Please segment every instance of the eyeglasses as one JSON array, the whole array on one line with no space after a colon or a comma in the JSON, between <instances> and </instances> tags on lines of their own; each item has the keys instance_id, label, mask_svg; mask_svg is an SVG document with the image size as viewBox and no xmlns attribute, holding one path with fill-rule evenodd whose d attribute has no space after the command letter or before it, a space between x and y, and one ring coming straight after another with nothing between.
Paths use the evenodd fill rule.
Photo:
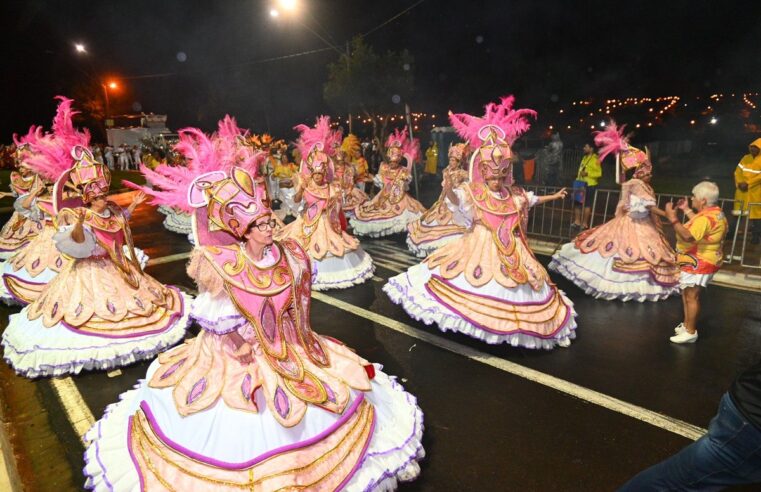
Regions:
<instances>
[{"instance_id":1,"label":"eyeglasses","mask_svg":"<svg viewBox=\"0 0 761 492\"><path fill-rule=\"evenodd\" d=\"M277 226L277 223L275 219L270 219L269 221L260 223L254 224L256 228L260 231L264 232L264 231L268 229L266 228L273 229Z\"/></svg>"}]
</instances>

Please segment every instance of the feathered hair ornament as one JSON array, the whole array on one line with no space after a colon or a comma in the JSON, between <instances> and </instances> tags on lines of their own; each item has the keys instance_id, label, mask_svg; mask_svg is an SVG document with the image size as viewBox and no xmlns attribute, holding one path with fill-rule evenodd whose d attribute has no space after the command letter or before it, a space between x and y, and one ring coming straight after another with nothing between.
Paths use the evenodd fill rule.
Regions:
<instances>
[{"instance_id":1,"label":"feathered hair ornament","mask_svg":"<svg viewBox=\"0 0 761 492\"><path fill-rule=\"evenodd\" d=\"M405 157L407 161L407 169L411 170L414 163L419 161L421 153L419 139L410 139L407 127L404 127L402 130L396 129L388 137L386 141L387 157L391 160L402 157Z\"/></svg>"},{"instance_id":2,"label":"feathered hair ornament","mask_svg":"<svg viewBox=\"0 0 761 492\"><path fill-rule=\"evenodd\" d=\"M604 130L594 132L594 140L599 149L599 154L601 162L607 156L613 154L616 159L616 181L619 185L622 180L622 166L624 171L635 168L634 177L641 178L652 173L652 165L647 150L643 151L629 144L629 135L624 134L625 124L620 127L611 119Z\"/></svg>"},{"instance_id":3,"label":"feathered hair ornament","mask_svg":"<svg viewBox=\"0 0 761 492\"><path fill-rule=\"evenodd\" d=\"M219 122L217 134L210 137L198 128L186 128L178 131L179 139L173 149L185 158L185 166L171 166L163 163L153 170L142 164L139 169L151 186L141 186L128 181L123 181L126 186L143 192L152 197L151 204L171 207L190 214L193 209L188 202L188 191L197 177L215 171L229 172L233 167L239 167L254 177L258 176L260 166L267 153L253 147L246 138L247 133L240 129L233 118L227 116Z\"/></svg>"},{"instance_id":4,"label":"feathered hair ornament","mask_svg":"<svg viewBox=\"0 0 761 492\"><path fill-rule=\"evenodd\" d=\"M536 111L529 109L513 109L515 99L513 95L500 98L500 103L490 103L485 106L485 112L482 118L463 113L456 114L449 112L449 118L452 125L460 136L465 139L474 151L471 157L470 168L470 181L476 183L495 178L505 178L508 184L512 184L511 145L524 133L530 129L529 117L537 118Z\"/></svg>"},{"instance_id":5,"label":"feathered hair ornament","mask_svg":"<svg viewBox=\"0 0 761 492\"><path fill-rule=\"evenodd\" d=\"M329 116L321 116L317 118L314 128L301 124L294 127L300 134L296 144L301 156L300 174L305 175L316 173L326 174L327 181L332 181L333 168L332 159L341 143L342 138L341 131L331 129Z\"/></svg>"},{"instance_id":6,"label":"feathered hair ornament","mask_svg":"<svg viewBox=\"0 0 761 492\"><path fill-rule=\"evenodd\" d=\"M26 165L34 172L47 181L52 182L56 181L59 176L70 169L74 163L74 158L71 150L78 146L88 148L90 141L90 135L87 130L79 131L74 127L72 119L78 112L72 110L73 100L62 96L55 96L60 101L53 122L52 131L43 135L41 127L32 127L27 135L18 140L23 144L27 145L32 155L26 160Z\"/></svg>"}]
</instances>

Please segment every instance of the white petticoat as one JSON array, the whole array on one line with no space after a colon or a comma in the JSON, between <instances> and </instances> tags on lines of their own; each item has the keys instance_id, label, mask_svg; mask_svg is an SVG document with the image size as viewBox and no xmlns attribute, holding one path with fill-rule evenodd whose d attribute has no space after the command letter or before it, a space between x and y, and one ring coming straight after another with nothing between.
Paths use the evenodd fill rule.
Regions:
<instances>
[{"instance_id":1,"label":"white petticoat","mask_svg":"<svg viewBox=\"0 0 761 492\"><path fill-rule=\"evenodd\" d=\"M373 276L375 269L371 256L360 247L355 250L346 253L341 257L336 257L328 254L321 260L311 260L316 271L316 275L313 280L312 290L319 291L348 288L362 283Z\"/></svg>"},{"instance_id":2,"label":"white petticoat","mask_svg":"<svg viewBox=\"0 0 761 492\"><path fill-rule=\"evenodd\" d=\"M680 293L679 285L668 286L659 284L653 280L649 273L623 273L613 270L615 257L604 258L596 251L585 254L576 248L573 243L566 243L553 256L548 268L559 273L585 291L585 293L599 299L642 302L649 301L658 301Z\"/></svg>"},{"instance_id":3,"label":"white petticoat","mask_svg":"<svg viewBox=\"0 0 761 492\"><path fill-rule=\"evenodd\" d=\"M408 224L418 219L423 214L420 212L415 212L406 209L399 215L390 219L362 221L356 218L356 216L350 218L349 221L353 229L355 235L375 237L381 237L406 231Z\"/></svg>"},{"instance_id":4,"label":"white petticoat","mask_svg":"<svg viewBox=\"0 0 761 492\"><path fill-rule=\"evenodd\" d=\"M578 315L573 308L573 304L562 291L558 290L564 303L569 307L570 314L564 324L555 334L553 338L543 338L524 333L502 334L492 333L470 323L431 296L424 287L431 275L439 273L439 268L429 269L425 263L421 263L390 279L382 289L394 303L400 304L411 317L428 325L436 323L441 331L456 331L484 341L490 344L508 343L513 346L520 346L532 349L552 349L556 346L567 347L575 336L576 323L574 318ZM544 301L550 295L551 287L547 282L539 291L534 291L530 285L524 284L511 289L506 288L492 280L483 287L473 288L461 274L448 282L460 289L483 296L488 296L511 302L522 303Z\"/></svg>"},{"instance_id":5,"label":"white petticoat","mask_svg":"<svg viewBox=\"0 0 761 492\"><path fill-rule=\"evenodd\" d=\"M189 322L189 308L193 298L181 292L184 305L182 314L169 329L156 334L133 338L108 338L78 333L61 323L48 328L43 325L42 318L30 321L27 316L27 306L17 314L10 315L9 323L2 336L5 360L18 373L31 378L43 376L58 376L64 374L76 374L83 370L106 370L127 365L139 360L151 358L160 352L182 340Z\"/></svg>"},{"instance_id":6,"label":"white petticoat","mask_svg":"<svg viewBox=\"0 0 761 492\"><path fill-rule=\"evenodd\" d=\"M679 288L684 289L688 287L694 287L696 286L706 288L714 276L716 272L708 274L695 274L681 271L679 281Z\"/></svg>"},{"instance_id":7,"label":"white petticoat","mask_svg":"<svg viewBox=\"0 0 761 492\"><path fill-rule=\"evenodd\" d=\"M203 411L182 418L176 411L172 395L173 388L153 389L142 379L135 388L120 395L120 401L107 407L105 414L84 437L90 444L85 453L86 487L97 491L139 491L139 478L127 445L128 418L135 413L143 400L147 403L160 429L172 441L199 454L221 461L241 463L274 449L303 441L329 428L340 416L310 404L302 421L294 427L286 428L279 424L272 415L260 391L255 394L260 412L254 413L232 409L220 398L214 406ZM345 491L390 491L396 489L398 481L408 481L417 477L420 471L417 461L426 456L421 442L423 429L423 415L414 397L408 393L391 377L382 372L380 365L376 365L376 374L372 384L372 391L364 393L365 397L375 407L376 423L370 444L360 466L345 487ZM149 367L146 378L149 380L159 366L157 360Z\"/></svg>"},{"instance_id":8,"label":"white petticoat","mask_svg":"<svg viewBox=\"0 0 761 492\"><path fill-rule=\"evenodd\" d=\"M20 279L26 282L44 284L50 283L56 276L58 272L47 268L41 272L34 278L23 268L15 272L10 263L7 261L0 264L1 266L0 275L11 275ZM23 305L25 304L11 294L6 287L5 282L0 280L0 300L9 305ZM150 257L138 248L134 248L137 259L143 269L144 269ZM128 255L128 248L124 245L124 254Z\"/></svg>"},{"instance_id":9,"label":"white petticoat","mask_svg":"<svg viewBox=\"0 0 761 492\"><path fill-rule=\"evenodd\" d=\"M192 234L191 216L187 214L178 213L172 209L168 209L166 212L166 216L163 222L163 226L168 230L180 234Z\"/></svg>"}]
</instances>

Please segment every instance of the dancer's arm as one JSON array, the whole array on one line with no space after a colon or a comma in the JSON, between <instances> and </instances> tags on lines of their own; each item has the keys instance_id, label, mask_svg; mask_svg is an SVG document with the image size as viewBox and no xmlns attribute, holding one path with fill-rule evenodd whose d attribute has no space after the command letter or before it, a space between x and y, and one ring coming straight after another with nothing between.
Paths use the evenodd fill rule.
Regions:
<instances>
[{"instance_id":1,"label":"dancer's arm","mask_svg":"<svg viewBox=\"0 0 761 492\"><path fill-rule=\"evenodd\" d=\"M555 193L551 195L536 196L537 204L541 204L552 201L560 199L564 199L568 193L566 188L562 188L562 189Z\"/></svg>"}]
</instances>

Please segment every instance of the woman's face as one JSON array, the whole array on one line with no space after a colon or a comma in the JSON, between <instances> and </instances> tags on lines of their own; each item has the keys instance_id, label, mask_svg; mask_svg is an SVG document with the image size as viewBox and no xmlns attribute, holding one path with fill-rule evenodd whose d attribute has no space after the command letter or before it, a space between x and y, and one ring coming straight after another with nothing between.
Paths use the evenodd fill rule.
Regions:
<instances>
[{"instance_id":1,"label":"woman's face","mask_svg":"<svg viewBox=\"0 0 761 492\"><path fill-rule=\"evenodd\" d=\"M456 157L452 156L450 157L449 158L449 165L451 168L455 168L459 166L459 161Z\"/></svg>"},{"instance_id":2,"label":"woman's face","mask_svg":"<svg viewBox=\"0 0 761 492\"><path fill-rule=\"evenodd\" d=\"M256 220L244 236L247 241L258 245L265 246L271 245L273 242L273 230L275 226L274 218L270 215L266 215Z\"/></svg>"},{"instance_id":3,"label":"woman's face","mask_svg":"<svg viewBox=\"0 0 761 492\"><path fill-rule=\"evenodd\" d=\"M314 182L318 185L322 185L325 181L325 175L322 173L313 173L312 175Z\"/></svg>"},{"instance_id":4,"label":"woman's face","mask_svg":"<svg viewBox=\"0 0 761 492\"><path fill-rule=\"evenodd\" d=\"M494 177L485 180L486 184L490 191L494 192L498 192L503 188L504 178L502 177Z\"/></svg>"},{"instance_id":5,"label":"woman's face","mask_svg":"<svg viewBox=\"0 0 761 492\"><path fill-rule=\"evenodd\" d=\"M101 212L106 209L107 203L107 195L102 194L96 196L91 200L89 205L91 209L97 212Z\"/></svg>"}]
</instances>

